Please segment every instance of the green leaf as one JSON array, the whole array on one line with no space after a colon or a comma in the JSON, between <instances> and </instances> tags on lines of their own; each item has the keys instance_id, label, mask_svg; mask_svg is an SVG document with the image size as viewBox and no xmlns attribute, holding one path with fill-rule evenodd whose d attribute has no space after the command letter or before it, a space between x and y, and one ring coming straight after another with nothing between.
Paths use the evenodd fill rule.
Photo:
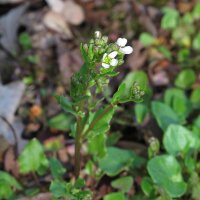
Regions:
<instances>
[{"instance_id":1,"label":"green leaf","mask_svg":"<svg viewBox=\"0 0 200 200\"><path fill-rule=\"evenodd\" d=\"M16 190L22 190L22 186L20 184L14 177L7 173L3 171L0 171L0 199L7 199L11 198Z\"/></svg>"},{"instance_id":2,"label":"green leaf","mask_svg":"<svg viewBox=\"0 0 200 200\"><path fill-rule=\"evenodd\" d=\"M121 172L122 171L126 169L131 165L133 161L135 156L134 156L133 152L127 150L123 150L115 147L108 147L107 150L107 155L101 159L99 159L99 167L109 176L114 176Z\"/></svg>"},{"instance_id":3,"label":"green leaf","mask_svg":"<svg viewBox=\"0 0 200 200\"><path fill-rule=\"evenodd\" d=\"M32 47L32 43L31 38L29 34L25 32L24 32L20 34L19 38L19 42L23 49L26 50L33 48Z\"/></svg>"},{"instance_id":4,"label":"green leaf","mask_svg":"<svg viewBox=\"0 0 200 200\"><path fill-rule=\"evenodd\" d=\"M124 103L130 101L140 102L144 99L142 99L143 95L140 95L140 93L147 93L148 91L148 79L146 74L142 71L135 71L137 72L133 72L129 73L120 85L117 92L113 95L112 102L113 103L119 102L120 103ZM136 86L139 94L138 94L135 93ZM137 84L137 86L134 85Z\"/></svg>"},{"instance_id":5,"label":"green leaf","mask_svg":"<svg viewBox=\"0 0 200 200\"><path fill-rule=\"evenodd\" d=\"M102 199L104 200L126 200L125 195L121 192L113 192L115 193L111 193L107 195Z\"/></svg>"},{"instance_id":6,"label":"green leaf","mask_svg":"<svg viewBox=\"0 0 200 200\"><path fill-rule=\"evenodd\" d=\"M196 21L196 19L200 19L200 3L197 3L194 7L193 11L192 12L193 17Z\"/></svg>"},{"instance_id":7,"label":"green leaf","mask_svg":"<svg viewBox=\"0 0 200 200\"><path fill-rule=\"evenodd\" d=\"M22 187L18 181L12 176L6 172L0 170L0 181L1 181L8 184L10 186L14 188L14 189L21 190L22 188Z\"/></svg>"},{"instance_id":8,"label":"green leaf","mask_svg":"<svg viewBox=\"0 0 200 200\"><path fill-rule=\"evenodd\" d=\"M85 186L85 182L84 179L80 178L79 177L76 181L74 186L76 187L74 188L80 189L84 187Z\"/></svg>"},{"instance_id":9,"label":"green leaf","mask_svg":"<svg viewBox=\"0 0 200 200\"><path fill-rule=\"evenodd\" d=\"M63 113L61 113L53 117L48 121L48 125L50 128L54 128L58 130L67 131L69 130L72 123L73 123L74 119L71 115L67 115Z\"/></svg>"},{"instance_id":10,"label":"green leaf","mask_svg":"<svg viewBox=\"0 0 200 200\"><path fill-rule=\"evenodd\" d=\"M163 155L161 156L157 156L151 159L148 163L147 168L150 175L153 180L156 184L164 189L172 198L180 197L185 193L187 189L187 185L183 180L181 172L181 168L179 164L175 158L173 156L169 155Z\"/></svg>"},{"instance_id":11,"label":"green leaf","mask_svg":"<svg viewBox=\"0 0 200 200\"><path fill-rule=\"evenodd\" d=\"M116 189L118 189L122 192L124 193L128 192L133 185L133 178L130 176L124 176L126 177L121 177L111 182L112 187Z\"/></svg>"},{"instance_id":12,"label":"green leaf","mask_svg":"<svg viewBox=\"0 0 200 200\"><path fill-rule=\"evenodd\" d=\"M112 106L114 107L108 107L101 109L98 110L94 115L91 121L91 124L94 124L90 126L91 128L90 132L90 136L93 137L96 135L102 134L107 132L110 128L110 122L112 118L116 108L116 106Z\"/></svg>"},{"instance_id":13,"label":"green leaf","mask_svg":"<svg viewBox=\"0 0 200 200\"><path fill-rule=\"evenodd\" d=\"M191 149L196 149L199 147L199 143L197 138L193 135L191 131L188 130L182 126L178 125L170 125L165 132L163 140L164 146L167 152L173 155L177 155L179 153L186 153Z\"/></svg>"},{"instance_id":14,"label":"green leaf","mask_svg":"<svg viewBox=\"0 0 200 200\"><path fill-rule=\"evenodd\" d=\"M135 116L136 116L136 120L138 124L142 124L144 120L148 113L148 109L147 105L143 104L136 104L134 108Z\"/></svg>"},{"instance_id":15,"label":"green leaf","mask_svg":"<svg viewBox=\"0 0 200 200\"><path fill-rule=\"evenodd\" d=\"M192 45L193 49L198 50L200 50L200 33L196 35L193 41Z\"/></svg>"},{"instance_id":16,"label":"green leaf","mask_svg":"<svg viewBox=\"0 0 200 200\"><path fill-rule=\"evenodd\" d=\"M152 111L154 116L155 117L158 124L163 130L166 130L169 125L172 124L180 124L181 122L181 121L175 112L167 105L158 101L153 101L151 104Z\"/></svg>"},{"instance_id":17,"label":"green leaf","mask_svg":"<svg viewBox=\"0 0 200 200\"><path fill-rule=\"evenodd\" d=\"M54 178L61 179L64 174L66 171L66 169L64 168L59 160L55 158L51 158L49 161L51 173L53 177Z\"/></svg>"},{"instance_id":18,"label":"green leaf","mask_svg":"<svg viewBox=\"0 0 200 200\"><path fill-rule=\"evenodd\" d=\"M194 71L190 69L184 69L186 70L182 70L178 75L175 81L175 85L178 87L182 88L183 89L188 89L193 85L196 80L196 75Z\"/></svg>"},{"instance_id":19,"label":"green leaf","mask_svg":"<svg viewBox=\"0 0 200 200\"><path fill-rule=\"evenodd\" d=\"M64 197L65 197L65 196L67 193L67 186L65 182L64 181L60 181L56 180L54 181L52 181L50 186L50 190L53 194L53 196L57 198Z\"/></svg>"},{"instance_id":20,"label":"green leaf","mask_svg":"<svg viewBox=\"0 0 200 200\"><path fill-rule=\"evenodd\" d=\"M164 99L165 103L169 105L177 114L180 119L184 121L188 116L192 110L192 106L184 91L180 89L176 88L171 88L167 90L164 95Z\"/></svg>"},{"instance_id":21,"label":"green leaf","mask_svg":"<svg viewBox=\"0 0 200 200\"><path fill-rule=\"evenodd\" d=\"M104 133L100 133L102 134L99 134L95 136L90 138L88 142L88 148L90 154L91 152L91 154L100 158L104 157L106 153L106 135Z\"/></svg>"},{"instance_id":22,"label":"green leaf","mask_svg":"<svg viewBox=\"0 0 200 200\"><path fill-rule=\"evenodd\" d=\"M36 139L32 139L25 147L21 153L18 160L20 173L25 174L33 172L37 172L39 173L41 169L49 167L48 166L48 161L44 153L43 147L40 142Z\"/></svg>"},{"instance_id":23,"label":"green leaf","mask_svg":"<svg viewBox=\"0 0 200 200\"><path fill-rule=\"evenodd\" d=\"M166 58L170 60L172 59L172 56L171 51L164 46L159 46L158 49L158 51L162 53L164 56Z\"/></svg>"},{"instance_id":24,"label":"green leaf","mask_svg":"<svg viewBox=\"0 0 200 200\"><path fill-rule=\"evenodd\" d=\"M55 95L55 97L57 101L64 110L66 112L68 112L74 115L75 117L77 114L73 108L73 105L66 97L62 96Z\"/></svg>"},{"instance_id":25,"label":"green leaf","mask_svg":"<svg viewBox=\"0 0 200 200\"><path fill-rule=\"evenodd\" d=\"M190 99L192 103L194 108L200 108L200 87L196 88L192 91L191 97L190 95Z\"/></svg>"},{"instance_id":26,"label":"green leaf","mask_svg":"<svg viewBox=\"0 0 200 200\"><path fill-rule=\"evenodd\" d=\"M167 7L163 9L164 13L164 15L161 22L161 27L164 29L172 29L176 27L178 22L179 16L179 15L178 11L172 8Z\"/></svg>"},{"instance_id":27,"label":"green leaf","mask_svg":"<svg viewBox=\"0 0 200 200\"><path fill-rule=\"evenodd\" d=\"M142 178L141 186L142 190L145 194L147 196L151 196L154 190L153 183L150 177L146 177Z\"/></svg>"},{"instance_id":28,"label":"green leaf","mask_svg":"<svg viewBox=\"0 0 200 200\"><path fill-rule=\"evenodd\" d=\"M150 46L154 44L156 40L152 35L146 32L145 32L141 34L139 39L142 44L146 47Z\"/></svg>"}]
</instances>

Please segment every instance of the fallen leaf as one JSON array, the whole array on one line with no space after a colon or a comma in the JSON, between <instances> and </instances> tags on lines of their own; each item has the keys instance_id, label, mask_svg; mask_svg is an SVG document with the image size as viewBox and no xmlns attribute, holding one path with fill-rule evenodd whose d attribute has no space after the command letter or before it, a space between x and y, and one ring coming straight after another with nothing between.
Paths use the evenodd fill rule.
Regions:
<instances>
[{"instance_id":1,"label":"fallen leaf","mask_svg":"<svg viewBox=\"0 0 200 200\"><path fill-rule=\"evenodd\" d=\"M62 0L55 0L57 1L53 0L45 0L51 9L51 10L56 12L61 13L63 9L64 3Z\"/></svg>"},{"instance_id":2,"label":"fallen leaf","mask_svg":"<svg viewBox=\"0 0 200 200\"><path fill-rule=\"evenodd\" d=\"M26 3L13 9L5 15L3 15L0 19L0 43L6 50L7 51L11 53L16 53L18 49L17 40L17 32L20 24L20 20L22 16L28 8L29 4Z\"/></svg>"},{"instance_id":3,"label":"fallen leaf","mask_svg":"<svg viewBox=\"0 0 200 200\"><path fill-rule=\"evenodd\" d=\"M69 0L67 0L64 5L63 10L63 12L62 12L64 16L66 21L73 25L80 25L85 19L85 15L82 7L74 2L75 1Z\"/></svg>"},{"instance_id":4,"label":"fallen leaf","mask_svg":"<svg viewBox=\"0 0 200 200\"><path fill-rule=\"evenodd\" d=\"M0 162L4 161L3 160L3 157L4 153L9 147L10 146L7 140L1 135L0 136Z\"/></svg>"},{"instance_id":5,"label":"fallen leaf","mask_svg":"<svg viewBox=\"0 0 200 200\"><path fill-rule=\"evenodd\" d=\"M24 128L24 126L21 121L21 119L15 116L15 113L19 105L20 101L25 89L25 85L21 82L17 81L19 82L13 82L4 86L5 85L0 85L0 117L1 115L0 122L0 135L3 135L6 140L11 144L15 144L17 141L18 145L18 151L19 151L23 148L26 141L21 138L21 135ZM12 129L14 129L14 133L13 131Z\"/></svg>"},{"instance_id":6,"label":"fallen leaf","mask_svg":"<svg viewBox=\"0 0 200 200\"><path fill-rule=\"evenodd\" d=\"M26 197L20 198L17 200L51 200L52 198L52 194L48 192L46 193L41 193L35 196L31 197Z\"/></svg>"},{"instance_id":7,"label":"fallen leaf","mask_svg":"<svg viewBox=\"0 0 200 200\"><path fill-rule=\"evenodd\" d=\"M15 177L19 177L19 173L18 162L16 160L15 151L14 153L14 148L11 146L6 152L4 158L4 169L8 172L12 173Z\"/></svg>"},{"instance_id":8,"label":"fallen leaf","mask_svg":"<svg viewBox=\"0 0 200 200\"><path fill-rule=\"evenodd\" d=\"M50 29L51 29L61 34L62 34L62 37L63 35L65 39L69 39L72 38L72 34L68 24L66 22L62 15L58 13L53 11L49 11L44 17L43 21L46 26Z\"/></svg>"},{"instance_id":9,"label":"fallen leaf","mask_svg":"<svg viewBox=\"0 0 200 200\"><path fill-rule=\"evenodd\" d=\"M81 60L81 55L78 49L75 49L75 50L63 53L64 54L59 55L58 61L63 83L68 86L70 82L70 78L74 72L78 71L78 70L81 66L83 63L82 58Z\"/></svg>"},{"instance_id":10,"label":"fallen leaf","mask_svg":"<svg viewBox=\"0 0 200 200\"><path fill-rule=\"evenodd\" d=\"M134 49L134 53L129 56L127 62L129 66L131 69L132 70L137 70L141 68L143 66L147 59L147 52L145 49L143 52L143 47L141 43L138 41L134 41L133 43Z\"/></svg>"}]
</instances>

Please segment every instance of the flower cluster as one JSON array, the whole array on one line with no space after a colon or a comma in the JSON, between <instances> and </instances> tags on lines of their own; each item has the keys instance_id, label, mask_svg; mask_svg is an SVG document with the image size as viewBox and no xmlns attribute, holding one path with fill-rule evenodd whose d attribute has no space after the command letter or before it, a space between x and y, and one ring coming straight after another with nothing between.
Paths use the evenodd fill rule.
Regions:
<instances>
[{"instance_id":1,"label":"flower cluster","mask_svg":"<svg viewBox=\"0 0 200 200\"><path fill-rule=\"evenodd\" d=\"M133 48L130 46L126 46L127 42L127 39L125 38L118 38L115 44L116 46L116 50L115 50L110 53L104 53L102 60L102 67L108 69L106 68L115 67L119 64L119 59L118 61L117 56L123 54L121 55L130 54L133 52ZM96 33L95 31L95 35L97 35L101 36L101 34L98 30Z\"/></svg>"}]
</instances>

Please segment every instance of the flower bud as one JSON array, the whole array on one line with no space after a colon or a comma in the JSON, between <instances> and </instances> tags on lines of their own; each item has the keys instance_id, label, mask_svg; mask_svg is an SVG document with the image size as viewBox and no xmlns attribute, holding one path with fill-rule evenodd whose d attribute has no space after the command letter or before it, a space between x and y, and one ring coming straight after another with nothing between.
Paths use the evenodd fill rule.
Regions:
<instances>
[{"instance_id":1,"label":"flower bud","mask_svg":"<svg viewBox=\"0 0 200 200\"><path fill-rule=\"evenodd\" d=\"M101 38L102 36L101 32L99 31L95 31L95 38Z\"/></svg>"}]
</instances>

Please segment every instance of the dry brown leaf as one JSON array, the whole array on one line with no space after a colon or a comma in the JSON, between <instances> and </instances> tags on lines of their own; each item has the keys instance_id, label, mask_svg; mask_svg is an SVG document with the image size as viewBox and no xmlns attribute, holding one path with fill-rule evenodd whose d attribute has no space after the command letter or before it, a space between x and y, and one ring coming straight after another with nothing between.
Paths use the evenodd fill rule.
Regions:
<instances>
[{"instance_id":1,"label":"dry brown leaf","mask_svg":"<svg viewBox=\"0 0 200 200\"><path fill-rule=\"evenodd\" d=\"M66 22L62 15L58 13L53 11L49 11L45 16L44 19L44 23L48 28L53 30L61 34L62 34L62 37L63 35L65 39L69 39L72 38L72 34L68 24Z\"/></svg>"},{"instance_id":2,"label":"dry brown leaf","mask_svg":"<svg viewBox=\"0 0 200 200\"><path fill-rule=\"evenodd\" d=\"M142 51L143 47L141 43L138 41L134 41L133 43L134 49L134 53L131 54L128 58L127 62L129 66L131 69L132 70L137 70L141 68L143 66L147 59L147 54L146 50L144 51Z\"/></svg>"},{"instance_id":3,"label":"dry brown leaf","mask_svg":"<svg viewBox=\"0 0 200 200\"><path fill-rule=\"evenodd\" d=\"M5 140L4 136L0 135L0 162L4 161L3 160L3 156L4 152L8 149L10 145L6 139Z\"/></svg>"},{"instance_id":4,"label":"dry brown leaf","mask_svg":"<svg viewBox=\"0 0 200 200\"><path fill-rule=\"evenodd\" d=\"M66 21L73 25L80 25L85 19L85 15L82 7L74 2L74 1L69 0L67 1L66 1L64 5L63 12L62 12L64 16Z\"/></svg>"},{"instance_id":5,"label":"dry brown leaf","mask_svg":"<svg viewBox=\"0 0 200 200\"><path fill-rule=\"evenodd\" d=\"M59 56L58 60L60 72L61 72L62 80L65 85L69 85L70 79L73 73L77 71L83 63L82 59L81 61L81 56L79 50L77 49L74 50L69 52L66 52L60 55Z\"/></svg>"},{"instance_id":6,"label":"dry brown leaf","mask_svg":"<svg viewBox=\"0 0 200 200\"><path fill-rule=\"evenodd\" d=\"M4 159L4 167L7 172L11 172L15 177L19 177L19 172L18 163L17 163L14 151L14 148L12 146L6 151Z\"/></svg>"},{"instance_id":7,"label":"dry brown leaf","mask_svg":"<svg viewBox=\"0 0 200 200\"><path fill-rule=\"evenodd\" d=\"M33 197L26 197L20 198L17 200L51 200L52 198L52 197L51 193L47 192L48 193L41 193Z\"/></svg>"}]
</instances>

